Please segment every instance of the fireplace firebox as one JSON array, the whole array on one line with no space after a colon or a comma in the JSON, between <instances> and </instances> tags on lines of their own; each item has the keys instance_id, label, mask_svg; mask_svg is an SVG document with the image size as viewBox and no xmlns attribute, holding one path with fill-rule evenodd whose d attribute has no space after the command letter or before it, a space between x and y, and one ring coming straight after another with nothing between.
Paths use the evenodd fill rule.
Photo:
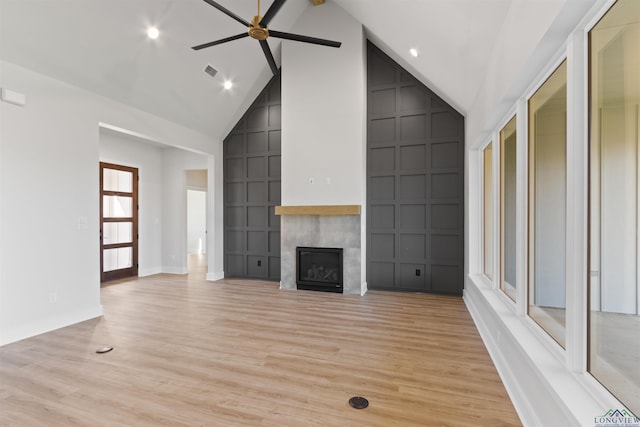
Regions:
<instances>
[{"instance_id":1,"label":"fireplace firebox","mask_svg":"<svg viewBox=\"0 0 640 427\"><path fill-rule=\"evenodd\" d=\"M343 291L343 248L296 247L296 267L297 289L342 293Z\"/></svg>"}]
</instances>

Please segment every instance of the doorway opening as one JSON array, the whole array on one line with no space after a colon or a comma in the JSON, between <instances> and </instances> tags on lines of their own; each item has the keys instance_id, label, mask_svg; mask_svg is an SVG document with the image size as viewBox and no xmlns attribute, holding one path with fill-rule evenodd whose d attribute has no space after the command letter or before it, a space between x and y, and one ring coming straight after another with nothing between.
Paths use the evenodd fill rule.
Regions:
<instances>
[{"instance_id":1,"label":"doorway opening","mask_svg":"<svg viewBox=\"0 0 640 427\"><path fill-rule=\"evenodd\" d=\"M206 257L207 249L207 201L207 169L200 170L187 170L187 247L188 271L190 275L199 275L206 276L207 268L207 261Z\"/></svg>"}]
</instances>

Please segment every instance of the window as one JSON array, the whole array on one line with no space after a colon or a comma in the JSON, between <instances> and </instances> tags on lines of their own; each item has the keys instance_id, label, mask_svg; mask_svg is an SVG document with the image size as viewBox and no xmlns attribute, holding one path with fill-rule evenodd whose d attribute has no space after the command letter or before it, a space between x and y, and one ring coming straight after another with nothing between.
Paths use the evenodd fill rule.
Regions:
<instances>
[{"instance_id":1,"label":"window","mask_svg":"<svg viewBox=\"0 0 640 427\"><path fill-rule=\"evenodd\" d=\"M492 159L493 151L491 142L483 149L483 272L489 279L493 279L493 265L494 261L493 252L494 245L493 220L493 174L492 167L493 163Z\"/></svg>"},{"instance_id":2,"label":"window","mask_svg":"<svg viewBox=\"0 0 640 427\"><path fill-rule=\"evenodd\" d=\"M500 154L501 162L500 185L500 219L501 251L501 273L500 288L515 302L516 286L516 117L513 117L500 132Z\"/></svg>"},{"instance_id":3,"label":"window","mask_svg":"<svg viewBox=\"0 0 640 427\"><path fill-rule=\"evenodd\" d=\"M640 414L640 319L639 315L640 297L640 148L638 138L640 131L640 2L636 0L619 0L590 32L590 165L589 260L590 278L589 347L589 371L597 379L631 410Z\"/></svg>"},{"instance_id":4,"label":"window","mask_svg":"<svg viewBox=\"0 0 640 427\"><path fill-rule=\"evenodd\" d=\"M566 142L567 74L565 60L529 100L529 268L529 284L528 314L561 345L565 347L566 267Z\"/></svg>"}]
</instances>

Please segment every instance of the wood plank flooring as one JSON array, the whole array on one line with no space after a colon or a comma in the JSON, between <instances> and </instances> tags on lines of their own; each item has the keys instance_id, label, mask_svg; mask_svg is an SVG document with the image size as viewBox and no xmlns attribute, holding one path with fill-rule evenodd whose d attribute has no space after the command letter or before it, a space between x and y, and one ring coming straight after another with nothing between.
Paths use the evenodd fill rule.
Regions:
<instances>
[{"instance_id":1,"label":"wood plank flooring","mask_svg":"<svg viewBox=\"0 0 640 427\"><path fill-rule=\"evenodd\" d=\"M163 275L141 278L101 289L105 316L0 348L0 425L35 426L154 426L161 425L182 426L486 426L521 424L461 298L411 294L371 292L364 297L306 291L280 291L275 283L228 280L207 283L199 274L186 276ZM357 411L348 405L349 397L362 394L371 402L369 408ZM105 344L115 347L112 352L100 355L94 351Z\"/></svg>"}]
</instances>

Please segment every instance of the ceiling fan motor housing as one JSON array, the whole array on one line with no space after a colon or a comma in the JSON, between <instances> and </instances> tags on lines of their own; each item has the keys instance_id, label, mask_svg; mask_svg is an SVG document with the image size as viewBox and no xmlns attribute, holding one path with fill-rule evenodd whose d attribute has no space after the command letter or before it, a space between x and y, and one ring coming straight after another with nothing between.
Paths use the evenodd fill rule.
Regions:
<instances>
[{"instance_id":1,"label":"ceiling fan motor housing","mask_svg":"<svg viewBox=\"0 0 640 427\"><path fill-rule=\"evenodd\" d=\"M251 38L258 40L266 40L269 36L268 28L264 27L264 28L259 25L260 20L261 21L262 17L258 15L253 18L252 22L252 26L248 28L248 33Z\"/></svg>"}]
</instances>

